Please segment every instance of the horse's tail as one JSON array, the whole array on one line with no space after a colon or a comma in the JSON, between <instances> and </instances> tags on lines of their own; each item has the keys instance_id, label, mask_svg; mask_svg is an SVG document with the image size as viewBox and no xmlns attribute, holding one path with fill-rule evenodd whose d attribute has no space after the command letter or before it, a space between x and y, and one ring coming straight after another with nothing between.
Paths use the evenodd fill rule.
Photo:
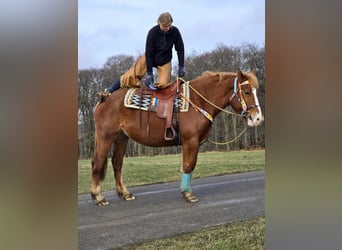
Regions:
<instances>
[{"instance_id":1,"label":"horse's tail","mask_svg":"<svg viewBox=\"0 0 342 250\"><path fill-rule=\"evenodd\" d=\"M107 157L106 157L103 168L101 169L100 176L100 181L103 181L105 178L107 170L108 162L108 161Z\"/></svg>"},{"instance_id":2,"label":"horse's tail","mask_svg":"<svg viewBox=\"0 0 342 250\"><path fill-rule=\"evenodd\" d=\"M104 159L103 166L104 167L100 168L100 172L99 175L100 181L103 181L105 178L107 170L108 161L107 157ZM93 160L92 158L93 164L92 164L94 167L94 161L96 157L97 153L97 135L96 130L95 128L94 143L94 151Z\"/></svg>"}]
</instances>

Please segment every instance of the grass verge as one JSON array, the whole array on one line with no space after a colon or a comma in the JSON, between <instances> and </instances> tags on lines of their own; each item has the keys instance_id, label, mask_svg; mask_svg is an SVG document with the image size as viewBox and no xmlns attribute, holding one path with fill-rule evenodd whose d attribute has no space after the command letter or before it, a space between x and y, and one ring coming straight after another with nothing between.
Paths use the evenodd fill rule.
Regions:
<instances>
[{"instance_id":1,"label":"grass verge","mask_svg":"<svg viewBox=\"0 0 342 250\"><path fill-rule=\"evenodd\" d=\"M128 246L118 249L125 250L129 250L133 249L138 250L161 249L167 249L171 250L180 249L184 250L207 249L243 250L260 250L264 248L265 217L261 216L250 220L236 222L231 224L213 227L193 233L185 234L166 239L160 239L136 245Z\"/></svg>"},{"instance_id":2,"label":"grass verge","mask_svg":"<svg viewBox=\"0 0 342 250\"><path fill-rule=\"evenodd\" d=\"M124 159L123 172L123 176L125 183L128 187L135 186L176 181L180 181L181 175L180 169L181 163L181 154L175 155L162 155L150 157L130 157ZM220 175L253 171L265 169L265 150L256 150L254 151L243 151L217 152L199 153L197 163L192 178L197 178ZM90 189L91 164L91 160L78 160L78 193L88 193ZM101 184L101 190L111 190L115 188L114 176L110 161L108 159L108 164L107 175L105 179Z\"/></svg>"}]
</instances>

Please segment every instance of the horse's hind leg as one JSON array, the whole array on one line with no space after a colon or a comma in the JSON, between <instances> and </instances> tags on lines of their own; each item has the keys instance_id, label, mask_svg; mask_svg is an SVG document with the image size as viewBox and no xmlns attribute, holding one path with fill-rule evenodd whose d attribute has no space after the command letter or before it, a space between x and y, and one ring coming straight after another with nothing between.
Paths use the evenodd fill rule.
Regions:
<instances>
[{"instance_id":1,"label":"horse's hind leg","mask_svg":"<svg viewBox=\"0 0 342 250\"><path fill-rule=\"evenodd\" d=\"M116 139L114 142L114 147L112 161L113 168L114 172L114 176L116 184L116 191L119 196L123 197L124 200L135 200L135 198L131 192L129 192L124 183L122 175L123 158L125 154L127 146L128 140L129 139L125 134L121 133Z\"/></svg>"},{"instance_id":2,"label":"horse's hind leg","mask_svg":"<svg viewBox=\"0 0 342 250\"><path fill-rule=\"evenodd\" d=\"M101 193L101 191L100 182L104 180L106 172L107 166L107 155L110 145L111 147L111 141L99 140L95 138L95 145L94 154L92 160L92 177L91 191L91 196L95 201L96 199L96 204L99 206L104 206L109 204L107 200L105 199Z\"/></svg>"}]
</instances>

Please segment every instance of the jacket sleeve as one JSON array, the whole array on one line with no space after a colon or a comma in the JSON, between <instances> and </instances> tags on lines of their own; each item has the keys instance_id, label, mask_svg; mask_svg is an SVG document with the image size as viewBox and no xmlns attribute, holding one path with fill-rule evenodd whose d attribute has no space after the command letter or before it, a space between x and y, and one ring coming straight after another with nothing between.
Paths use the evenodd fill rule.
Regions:
<instances>
[{"instance_id":1,"label":"jacket sleeve","mask_svg":"<svg viewBox=\"0 0 342 250\"><path fill-rule=\"evenodd\" d=\"M146 64L147 72L152 72L153 62L153 56L154 52L153 43L153 36L151 30L148 33L146 40L145 50Z\"/></svg>"},{"instance_id":2,"label":"jacket sleeve","mask_svg":"<svg viewBox=\"0 0 342 250\"><path fill-rule=\"evenodd\" d=\"M178 61L179 66L184 66L184 45L183 40L181 34L177 28L177 37L175 43L175 50L177 51Z\"/></svg>"}]
</instances>

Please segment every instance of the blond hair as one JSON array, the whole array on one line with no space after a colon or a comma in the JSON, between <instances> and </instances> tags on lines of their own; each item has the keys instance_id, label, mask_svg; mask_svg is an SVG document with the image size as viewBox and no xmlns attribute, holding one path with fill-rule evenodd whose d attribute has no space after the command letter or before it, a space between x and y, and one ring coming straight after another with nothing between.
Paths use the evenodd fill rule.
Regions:
<instances>
[{"instance_id":1,"label":"blond hair","mask_svg":"<svg viewBox=\"0 0 342 250\"><path fill-rule=\"evenodd\" d=\"M173 20L173 19L170 13L169 12L165 12L161 14L160 15L157 21L158 21L158 23L164 26L168 26L168 25L172 24Z\"/></svg>"}]
</instances>

